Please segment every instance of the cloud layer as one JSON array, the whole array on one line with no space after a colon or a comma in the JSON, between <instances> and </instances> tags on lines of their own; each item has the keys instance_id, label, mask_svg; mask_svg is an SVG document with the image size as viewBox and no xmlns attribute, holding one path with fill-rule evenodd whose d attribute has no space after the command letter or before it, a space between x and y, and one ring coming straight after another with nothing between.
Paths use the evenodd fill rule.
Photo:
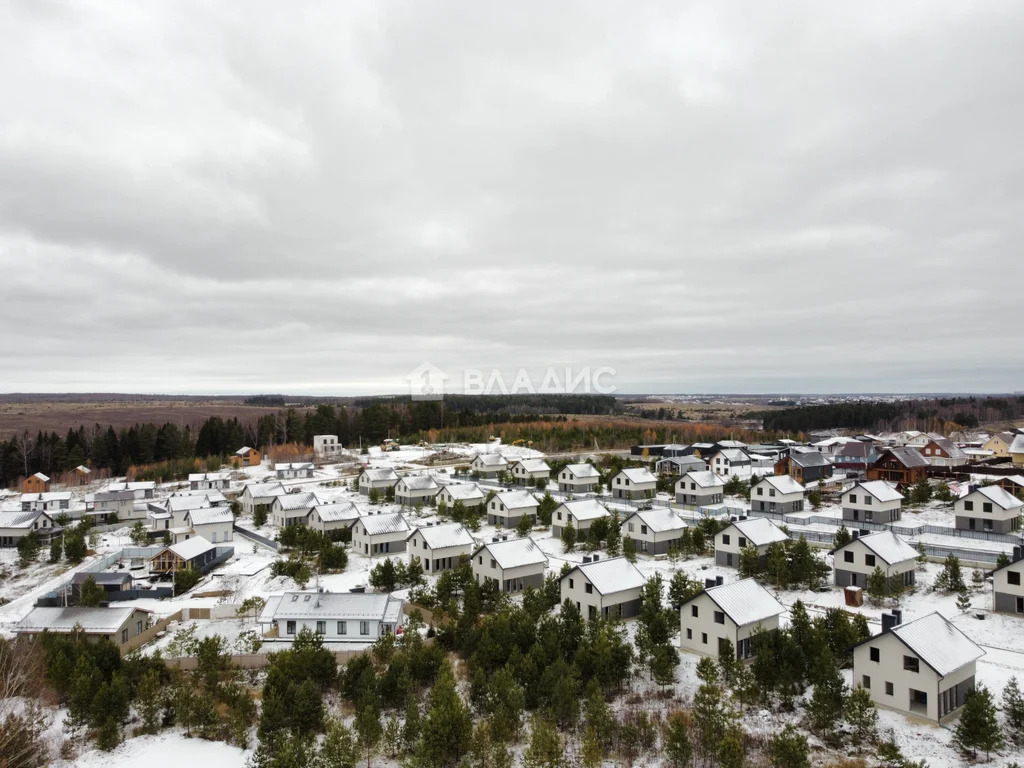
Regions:
<instances>
[{"instance_id":1,"label":"cloud layer","mask_svg":"<svg viewBox=\"0 0 1024 768\"><path fill-rule=\"evenodd\" d=\"M426 359L452 373L468 368L529 369L540 380L546 367L613 366L619 391L1002 391L1023 389L1024 349L1015 316L1020 294L1024 221L1024 6L1015 2L822 4L529 2L243 3L21 0L0 7L0 391L63 391L384 393L404 390L406 373Z\"/></svg>"}]
</instances>

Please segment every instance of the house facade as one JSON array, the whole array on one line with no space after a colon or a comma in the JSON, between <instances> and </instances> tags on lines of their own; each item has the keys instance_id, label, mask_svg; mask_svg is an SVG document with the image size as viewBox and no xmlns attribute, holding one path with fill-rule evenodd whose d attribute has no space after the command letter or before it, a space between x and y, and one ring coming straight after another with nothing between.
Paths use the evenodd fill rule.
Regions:
<instances>
[{"instance_id":1,"label":"house facade","mask_svg":"<svg viewBox=\"0 0 1024 768\"><path fill-rule=\"evenodd\" d=\"M800 451L793 450L781 458L774 464L773 471L776 476L787 475L802 484L826 479L832 477L834 470L833 464L829 456L814 450Z\"/></svg>"},{"instance_id":2,"label":"house facade","mask_svg":"<svg viewBox=\"0 0 1024 768\"><path fill-rule=\"evenodd\" d=\"M230 472L209 472L207 473L192 473L188 475L189 488L194 491L199 490L227 490L230 485Z\"/></svg>"},{"instance_id":3,"label":"house facade","mask_svg":"<svg viewBox=\"0 0 1024 768\"><path fill-rule=\"evenodd\" d=\"M667 475L680 476L692 471L697 472L705 471L707 467L706 463L698 457L694 456L669 456L656 461L655 470L658 475Z\"/></svg>"},{"instance_id":4,"label":"house facade","mask_svg":"<svg viewBox=\"0 0 1024 768\"><path fill-rule=\"evenodd\" d=\"M461 502L464 508L468 509L478 507L484 504L486 498L484 493L476 483L453 483L442 486L435 497L438 504L443 501L449 510L453 508L456 502Z\"/></svg>"},{"instance_id":5,"label":"house facade","mask_svg":"<svg viewBox=\"0 0 1024 768\"><path fill-rule=\"evenodd\" d=\"M502 536L477 548L471 555L471 566L476 582L481 585L487 580L496 581L501 592L519 592L528 587L543 588L547 563L547 557L537 544L529 537L518 539Z\"/></svg>"},{"instance_id":6,"label":"house facade","mask_svg":"<svg viewBox=\"0 0 1024 768\"><path fill-rule=\"evenodd\" d=\"M885 573L890 586L896 582L906 587L913 586L916 580L917 550L890 531L886 530L853 539L833 552L835 585L841 587L854 586L862 588L866 587L869 576L880 567Z\"/></svg>"},{"instance_id":7,"label":"house facade","mask_svg":"<svg viewBox=\"0 0 1024 768\"><path fill-rule=\"evenodd\" d=\"M108 640L120 648L149 628L151 615L149 611L135 607L73 607L35 607L15 628L17 634L31 639L44 632L52 634L80 634L89 641Z\"/></svg>"},{"instance_id":8,"label":"house facade","mask_svg":"<svg viewBox=\"0 0 1024 768\"><path fill-rule=\"evenodd\" d=\"M258 510L268 514L275 498L285 495L287 491L279 481L264 483L252 483L246 484L238 498L243 514L250 516L254 515Z\"/></svg>"},{"instance_id":9,"label":"house facade","mask_svg":"<svg viewBox=\"0 0 1024 768\"><path fill-rule=\"evenodd\" d=\"M383 468L381 469L364 469L358 479L358 489L361 494L368 495L375 489L382 497L388 489L396 486L399 481L399 477L393 469L389 468Z\"/></svg>"},{"instance_id":10,"label":"house facade","mask_svg":"<svg viewBox=\"0 0 1024 768\"><path fill-rule=\"evenodd\" d=\"M545 481L550 479L551 470L549 465L542 459L523 459L513 462L511 468L511 472L514 482L521 485L536 484L537 481Z\"/></svg>"},{"instance_id":11,"label":"house facade","mask_svg":"<svg viewBox=\"0 0 1024 768\"><path fill-rule=\"evenodd\" d=\"M248 446L244 446L234 453L234 463L238 466L245 467L260 466L262 462L262 455L260 451Z\"/></svg>"},{"instance_id":12,"label":"house facade","mask_svg":"<svg viewBox=\"0 0 1024 768\"><path fill-rule=\"evenodd\" d=\"M351 529L358 520L360 516L358 508L350 502L318 504L311 510L307 522L308 526L323 533L328 534L347 529Z\"/></svg>"},{"instance_id":13,"label":"house facade","mask_svg":"<svg viewBox=\"0 0 1024 768\"><path fill-rule=\"evenodd\" d=\"M788 475L765 476L751 488L751 497L750 501L752 510L770 513L785 514L804 511L805 488L798 481Z\"/></svg>"},{"instance_id":14,"label":"house facade","mask_svg":"<svg viewBox=\"0 0 1024 768\"><path fill-rule=\"evenodd\" d=\"M22 480L21 489L22 493L27 494L40 494L48 491L50 486L50 477L40 472L38 472Z\"/></svg>"},{"instance_id":15,"label":"house facade","mask_svg":"<svg viewBox=\"0 0 1024 768\"><path fill-rule=\"evenodd\" d=\"M469 531L458 522L415 528L409 536L408 545L410 556L420 557L425 573L434 574L455 568L463 557L468 559L474 550L475 542Z\"/></svg>"},{"instance_id":16,"label":"house facade","mask_svg":"<svg viewBox=\"0 0 1024 768\"><path fill-rule=\"evenodd\" d=\"M569 600L573 602L586 620L593 620L599 617L607 619L625 619L635 617L639 612L642 588L647 581L638 569L624 557L604 559L593 560L574 567L561 578L561 601Z\"/></svg>"},{"instance_id":17,"label":"house facade","mask_svg":"<svg viewBox=\"0 0 1024 768\"><path fill-rule=\"evenodd\" d=\"M489 525L510 528L515 528L524 516L531 519L531 524L535 524L537 517L538 501L533 495L525 491L510 491L496 494L492 497L487 505L486 513Z\"/></svg>"},{"instance_id":18,"label":"house facade","mask_svg":"<svg viewBox=\"0 0 1024 768\"><path fill-rule=\"evenodd\" d=\"M313 439L314 454L320 459L326 461L336 459L342 450L342 446L337 435L315 435Z\"/></svg>"},{"instance_id":19,"label":"house facade","mask_svg":"<svg viewBox=\"0 0 1024 768\"><path fill-rule=\"evenodd\" d=\"M718 658L724 649L726 640L730 643L737 660L746 660L754 655L751 638L759 630L769 631L778 629L780 615L785 609L773 595L753 579L745 579L737 582L710 587L683 604L680 609L680 649Z\"/></svg>"},{"instance_id":20,"label":"house facade","mask_svg":"<svg viewBox=\"0 0 1024 768\"><path fill-rule=\"evenodd\" d=\"M844 521L856 524L861 522L882 524L900 520L902 515L902 504L904 497L893 484L880 480L858 482L842 494L842 512Z\"/></svg>"},{"instance_id":21,"label":"house facade","mask_svg":"<svg viewBox=\"0 0 1024 768\"><path fill-rule=\"evenodd\" d=\"M935 466L949 467L962 466L968 463L967 454L958 446L946 437L930 439L920 450L921 454L930 465Z\"/></svg>"},{"instance_id":22,"label":"house facade","mask_svg":"<svg viewBox=\"0 0 1024 768\"><path fill-rule=\"evenodd\" d=\"M868 467L866 474L868 480L882 480L893 484L900 488L905 488L915 484L927 478L928 462L917 452L908 448L898 448L888 447L881 450L875 462Z\"/></svg>"},{"instance_id":23,"label":"house facade","mask_svg":"<svg viewBox=\"0 0 1024 768\"><path fill-rule=\"evenodd\" d=\"M761 557L765 559L768 546L773 543L786 541L788 537L784 531L766 518L751 518L735 521L715 535L715 556L716 564L727 567L739 567L739 557L742 550L749 546L755 547Z\"/></svg>"},{"instance_id":24,"label":"house facade","mask_svg":"<svg viewBox=\"0 0 1024 768\"><path fill-rule=\"evenodd\" d=\"M419 505L428 506L432 504L439 490L439 486L433 477L427 473L422 475L408 475L401 478L395 486L395 502L403 506L414 507Z\"/></svg>"},{"instance_id":25,"label":"house facade","mask_svg":"<svg viewBox=\"0 0 1024 768\"><path fill-rule=\"evenodd\" d=\"M62 529L49 514L41 511L5 511L0 513L0 548L7 548L16 547L20 540L31 533L35 533L41 544L48 544L54 535L58 534Z\"/></svg>"},{"instance_id":26,"label":"house facade","mask_svg":"<svg viewBox=\"0 0 1024 768\"><path fill-rule=\"evenodd\" d=\"M372 593L288 592L279 597L270 597L260 616L258 623L272 627L277 638L286 639L296 636L304 629L314 632L326 642L335 643L343 642L372 643L387 635L397 633L403 622L404 600L385 593Z\"/></svg>"},{"instance_id":27,"label":"house facade","mask_svg":"<svg viewBox=\"0 0 1024 768\"><path fill-rule=\"evenodd\" d=\"M324 501L314 492L300 492L298 493L288 493L275 497L270 509L269 518L272 524L280 528L296 525L305 525L312 510Z\"/></svg>"},{"instance_id":28,"label":"house facade","mask_svg":"<svg viewBox=\"0 0 1024 768\"><path fill-rule=\"evenodd\" d=\"M560 538L564 529L570 522L577 532L578 538L584 538L595 520L612 516L607 508L595 498L584 499L564 502L555 509L552 515L552 537Z\"/></svg>"},{"instance_id":29,"label":"house facade","mask_svg":"<svg viewBox=\"0 0 1024 768\"><path fill-rule=\"evenodd\" d=\"M303 479L314 478L314 464L311 462L292 462L290 463L275 463L274 469L277 480Z\"/></svg>"},{"instance_id":30,"label":"house facade","mask_svg":"<svg viewBox=\"0 0 1024 768\"><path fill-rule=\"evenodd\" d=\"M1015 434L1008 432L999 432L989 437L987 441L982 446L983 450L991 451L994 457L1004 459L1009 458L1009 449L1012 444Z\"/></svg>"},{"instance_id":31,"label":"house facade","mask_svg":"<svg viewBox=\"0 0 1024 768\"><path fill-rule=\"evenodd\" d=\"M477 454L471 463L471 471L483 478L494 479L503 473L508 470L508 462L504 457L497 453L491 454Z\"/></svg>"},{"instance_id":32,"label":"house facade","mask_svg":"<svg viewBox=\"0 0 1024 768\"><path fill-rule=\"evenodd\" d=\"M751 459L744 451L738 448L724 448L713 454L708 461L708 469L720 477L728 477L733 476L748 477L751 473Z\"/></svg>"},{"instance_id":33,"label":"house facade","mask_svg":"<svg viewBox=\"0 0 1024 768\"><path fill-rule=\"evenodd\" d=\"M411 529L402 514L394 514L367 515L359 518L352 527L352 550L366 556L371 556L404 552L406 548L406 541Z\"/></svg>"},{"instance_id":34,"label":"house facade","mask_svg":"<svg viewBox=\"0 0 1024 768\"><path fill-rule=\"evenodd\" d=\"M635 500L653 497L656 493L657 479L649 470L643 467L621 469L610 481L610 489L614 498Z\"/></svg>"},{"instance_id":35,"label":"house facade","mask_svg":"<svg viewBox=\"0 0 1024 768\"><path fill-rule=\"evenodd\" d=\"M1024 614L1024 560L1019 557L1012 562L1000 568L995 569L992 574L993 586L993 607L995 611L1019 614ZM1020 555L1019 549L1015 548L1015 554Z\"/></svg>"},{"instance_id":36,"label":"house facade","mask_svg":"<svg viewBox=\"0 0 1024 768\"><path fill-rule=\"evenodd\" d=\"M997 485L992 485L979 488L956 500L954 504L955 525L957 529L1007 534L1019 529L1022 509L1024 502L1008 493Z\"/></svg>"},{"instance_id":37,"label":"house facade","mask_svg":"<svg viewBox=\"0 0 1024 768\"><path fill-rule=\"evenodd\" d=\"M677 503L697 507L723 503L725 481L714 472L703 470L701 471L689 471L677 481L675 489L675 498Z\"/></svg>"},{"instance_id":38,"label":"house facade","mask_svg":"<svg viewBox=\"0 0 1024 768\"><path fill-rule=\"evenodd\" d=\"M638 553L655 556L667 554L670 548L679 548L680 540L687 525L675 512L665 507L656 507L648 510L637 510L625 518L620 525L620 534L623 541L628 535L634 542Z\"/></svg>"},{"instance_id":39,"label":"house facade","mask_svg":"<svg viewBox=\"0 0 1024 768\"><path fill-rule=\"evenodd\" d=\"M600 481L600 473L594 466L588 463L567 465L559 470L557 479L559 491L573 494L594 492Z\"/></svg>"}]
</instances>

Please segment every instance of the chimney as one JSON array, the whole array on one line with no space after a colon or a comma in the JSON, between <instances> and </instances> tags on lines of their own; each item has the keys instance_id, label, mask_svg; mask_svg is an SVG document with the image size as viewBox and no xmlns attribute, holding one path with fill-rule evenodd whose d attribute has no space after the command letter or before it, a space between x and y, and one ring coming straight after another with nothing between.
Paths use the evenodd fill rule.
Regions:
<instances>
[{"instance_id":1,"label":"chimney","mask_svg":"<svg viewBox=\"0 0 1024 768\"><path fill-rule=\"evenodd\" d=\"M723 585L724 581L724 577L719 575L715 577L715 585L718 586Z\"/></svg>"},{"instance_id":2,"label":"chimney","mask_svg":"<svg viewBox=\"0 0 1024 768\"><path fill-rule=\"evenodd\" d=\"M858 539L860 535L860 531L856 529L855 529L851 531L851 535L852 539Z\"/></svg>"},{"instance_id":3,"label":"chimney","mask_svg":"<svg viewBox=\"0 0 1024 768\"><path fill-rule=\"evenodd\" d=\"M1016 562L1024 558L1024 546L1018 546L1013 546L1012 555L1012 562Z\"/></svg>"},{"instance_id":4,"label":"chimney","mask_svg":"<svg viewBox=\"0 0 1024 768\"><path fill-rule=\"evenodd\" d=\"M596 553L592 555L592 558L595 563L596 562L598 561L600 556Z\"/></svg>"},{"instance_id":5,"label":"chimney","mask_svg":"<svg viewBox=\"0 0 1024 768\"><path fill-rule=\"evenodd\" d=\"M717 579L713 578L705 578L705 589L713 587L717 585Z\"/></svg>"},{"instance_id":6,"label":"chimney","mask_svg":"<svg viewBox=\"0 0 1024 768\"><path fill-rule=\"evenodd\" d=\"M900 625L902 622L902 613L903 613L902 609L892 609L891 612L893 616L895 621L895 625Z\"/></svg>"},{"instance_id":7,"label":"chimney","mask_svg":"<svg viewBox=\"0 0 1024 768\"><path fill-rule=\"evenodd\" d=\"M593 562L591 556L584 556L582 562L585 564Z\"/></svg>"},{"instance_id":8,"label":"chimney","mask_svg":"<svg viewBox=\"0 0 1024 768\"><path fill-rule=\"evenodd\" d=\"M870 530L864 529L860 529L859 532L860 536L862 537L866 536L870 534Z\"/></svg>"}]
</instances>

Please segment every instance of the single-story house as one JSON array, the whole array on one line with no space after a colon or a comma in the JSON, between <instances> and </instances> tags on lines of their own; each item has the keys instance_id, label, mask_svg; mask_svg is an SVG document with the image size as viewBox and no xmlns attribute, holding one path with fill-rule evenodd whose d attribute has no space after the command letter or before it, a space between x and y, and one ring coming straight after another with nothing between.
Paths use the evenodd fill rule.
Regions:
<instances>
[{"instance_id":1,"label":"single-story house","mask_svg":"<svg viewBox=\"0 0 1024 768\"><path fill-rule=\"evenodd\" d=\"M410 555L419 557L423 565L424 571L428 573L436 573L454 568L462 557L468 557L472 554L475 542L469 531L459 522L418 527L409 535L408 544Z\"/></svg>"},{"instance_id":2,"label":"single-story house","mask_svg":"<svg viewBox=\"0 0 1024 768\"><path fill-rule=\"evenodd\" d=\"M89 483L91 479L92 471L89 467L82 465L77 465L71 472L74 484L79 485L85 485Z\"/></svg>"},{"instance_id":3,"label":"single-story house","mask_svg":"<svg viewBox=\"0 0 1024 768\"><path fill-rule=\"evenodd\" d=\"M1024 501L1008 493L996 484L979 488L954 501L955 528L963 530L982 531L1006 534L1020 529L1020 518Z\"/></svg>"},{"instance_id":4,"label":"single-story house","mask_svg":"<svg viewBox=\"0 0 1024 768\"><path fill-rule=\"evenodd\" d=\"M655 472L660 475L674 475L679 476L691 471L697 472L706 470L707 466L705 462L698 457L692 456L668 456L657 461L655 467Z\"/></svg>"},{"instance_id":5,"label":"single-story house","mask_svg":"<svg viewBox=\"0 0 1024 768\"><path fill-rule=\"evenodd\" d=\"M264 483L250 483L246 484L238 498L243 514L251 516L259 510L269 514L270 509L276 497L285 495L287 491L281 483L276 481Z\"/></svg>"},{"instance_id":6,"label":"single-story house","mask_svg":"<svg viewBox=\"0 0 1024 768\"><path fill-rule=\"evenodd\" d=\"M274 469L275 473L275 477L279 480L294 479L302 479L314 477L314 464L311 462L292 462L290 463L275 463Z\"/></svg>"},{"instance_id":7,"label":"single-story house","mask_svg":"<svg viewBox=\"0 0 1024 768\"><path fill-rule=\"evenodd\" d=\"M149 627L151 612L137 607L74 607L36 607L14 627L17 634L31 638L44 632L55 634L74 634L80 632L86 639L94 641L109 640L119 647L127 644L130 639L140 635Z\"/></svg>"},{"instance_id":8,"label":"single-story house","mask_svg":"<svg viewBox=\"0 0 1024 768\"><path fill-rule=\"evenodd\" d=\"M230 472L208 472L206 473L191 473L188 477L189 485L191 490L227 490L230 485Z\"/></svg>"},{"instance_id":9,"label":"single-story house","mask_svg":"<svg viewBox=\"0 0 1024 768\"><path fill-rule=\"evenodd\" d=\"M49 514L41 511L2 511L0 515L0 548L16 547L19 540L33 531L42 543L48 544L54 534L59 533L62 529Z\"/></svg>"},{"instance_id":10,"label":"single-story house","mask_svg":"<svg viewBox=\"0 0 1024 768\"><path fill-rule=\"evenodd\" d=\"M676 482L675 490L677 503L697 507L723 503L725 481L715 473L707 470L700 471L689 471Z\"/></svg>"},{"instance_id":11,"label":"single-story house","mask_svg":"<svg viewBox=\"0 0 1024 768\"><path fill-rule=\"evenodd\" d=\"M73 497L71 492L46 492L42 493L25 493L20 496L21 511L33 511L56 512L70 509L71 503Z\"/></svg>"},{"instance_id":12,"label":"single-story house","mask_svg":"<svg viewBox=\"0 0 1024 768\"><path fill-rule=\"evenodd\" d=\"M764 477L751 488L751 510L755 511L786 514L803 511L804 505L805 487L790 475L773 475Z\"/></svg>"},{"instance_id":13,"label":"single-story house","mask_svg":"<svg viewBox=\"0 0 1024 768\"><path fill-rule=\"evenodd\" d=\"M570 464L563 467L558 473L558 490L565 493L586 493L593 492L600 481L600 473L594 466L588 463Z\"/></svg>"},{"instance_id":14,"label":"single-story house","mask_svg":"<svg viewBox=\"0 0 1024 768\"><path fill-rule=\"evenodd\" d=\"M338 503L320 503L313 507L309 514L306 524L310 527L322 533L329 533L336 530L352 528L360 516L358 508L352 502L340 502Z\"/></svg>"},{"instance_id":15,"label":"single-story house","mask_svg":"<svg viewBox=\"0 0 1024 768\"><path fill-rule=\"evenodd\" d=\"M387 489L394 487L399 481L399 477L393 468L381 468L379 469L364 469L358 478L359 492L364 495L369 495L371 490L375 490L382 496L386 493Z\"/></svg>"},{"instance_id":16,"label":"single-story house","mask_svg":"<svg viewBox=\"0 0 1024 768\"><path fill-rule=\"evenodd\" d=\"M555 509L552 515L552 537L560 538L565 527L571 522L576 531L578 537L585 537L589 531L590 527L594 520L611 516L607 508L595 498L591 497L578 500L564 502Z\"/></svg>"},{"instance_id":17,"label":"single-story house","mask_svg":"<svg viewBox=\"0 0 1024 768\"><path fill-rule=\"evenodd\" d=\"M360 517L352 527L352 550L368 556L401 552L406 551L406 540L410 531L410 527L404 517L400 513L365 515Z\"/></svg>"},{"instance_id":18,"label":"single-story house","mask_svg":"<svg viewBox=\"0 0 1024 768\"><path fill-rule=\"evenodd\" d=\"M537 499L530 493L526 491L510 491L495 494L487 505L486 513L489 524L508 528L515 528L522 517L530 517L532 525L536 523L538 504Z\"/></svg>"},{"instance_id":19,"label":"single-story house","mask_svg":"<svg viewBox=\"0 0 1024 768\"><path fill-rule=\"evenodd\" d=\"M609 485L614 497L622 499L642 499L655 496L657 485L657 479L646 467L636 467L621 469L610 481Z\"/></svg>"},{"instance_id":20,"label":"single-story house","mask_svg":"<svg viewBox=\"0 0 1024 768\"><path fill-rule=\"evenodd\" d=\"M587 556L583 563L571 569L560 580L562 601L572 600L585 619L592 620L600 617L609 619L632 618L640 612L641 592L646 580L642 573L624 557L619 557L602 560L595 554L592 559Z\"/></svg>"},{"instance_id":21,"label":"single-story house","mask_svg":"<svg viewBox=\"0 0 1024 768\"><path fill-rule=\"evenodd\" d=\"M542 459L531 458L533 459L523 459L517 460L512 464L511 471L514 481L518 484L527 484L531 481L544 480L549 480L551 470L549 465Z\"/></svg>"},{"instance_id":22,"label":"single-story house","mask_svg":"<svg viewBox=\"0 0 1024 768\"><path fill-rule=\"evenodd\" d=\"M154 498L156 485L155 481L110 481L104 490L114 492L130 491L134 493L136 500L145 500Z\"/></svg>"},{"instance_id":23,"label":"single-story house","mask_svg":"<svg viewBox=\"0 0 1024 768\"><path fill-rule=\"evenodd\" d=\"M234 463L238 466L260 466L262 462L262 455L259 451L252 447L244 446L235 452L234 459Z\"/></svg>"},{"instance_id":24,"label":"single-story house","mask_svg":"<svg viewBox=\"0 0 1024 768\"><path fill-rule=\"evenodd\" d=\"M853 684L869 691L874 704L938 722L962 706L968 691L975 687L976 660L985 654L983 650L936 611L905 624L897 624L890 629L861 642L853 649Z\"/></svg>"},{"instance_id":25,"label":"single-story house","mask_svg":"<svg viewBox=\"0 0 1024 768\"><path fill-rule=\"evenodd\" d=\"M404 600L385 593L288 592L280 596L270 597L257 621L262 625L270 625L281 640L296 636L302 629L308 629L329 642L353 642L371 644L386 635L396 633L402 623Z\"/></svg>"},{"instance_id":26,"label":"single-story house","mask_svg":"<svg viewBox=\"0 0 1024 768\"><path fill-rule=\"evenodd\" d=\"M785 532L767 518L751 518L733 522L715 535L715 556L716 564L729 567L739 567L739 553L748 546L756 547L762 559L766 558L766 550L771 543L787 541L788 537Z\"/></svg>"},{"instance_id":27,"label":"single-story house","mask_svg":"<svg viewBox=\"0 0 1024 768\"><path fill-rule=\"evenodd\" d=\"M545 572L548 561L546 555L530 537L511 539L505 537L496 537L496 539L477 548L471 555L471 567L477 583L481 585L487 580L496 581L500 592L520 592L528 586L538 588L543 587Z\"/></svg>"},{"instance_id":28,"label":"single-story house","mask_svg":"<svg viewBox=\"0 0 1024 768\"><path fill-rule=\"evenodd\" d=\"M771 593L750 577L736 582L710 587L691 598L680 607L681 631L679 648L718 658L725 640L730 642L737 659L744 660L753 657L751 638L758 630L771 631L779 628L779 616L786 609Z\"/></svg>"},{"instance_id":29,"label":"single-story house","mask_svg":"<svg viewBox=\"0 0 1024 768\"><path fill-rule=\"evenodd\" d=\"M903 496L892 483L880 480L859 482L842 493L842 509L843 519L850 522L885 523L901 520Z\"/></svg>"},{"instance_id":30,"label":"single-story house","mask_svg":"<svg viewBox=\"0 0 1024 768\"><path fill-rule=\"evenodd\" d=\"M653 555L664 555L673 547L678 547L680 539L687 525L675 512L665 507L657 507L651 509L635 511L625 518L620 526L620 533L623 540L628 536L634 541L638 552Z\"/></svg>"},{"instance_id":31,"label":"single-story house","mask_svg":"<svg viewBox=\"0 0 1024 768\"><path fill-rule=\"evenodd\" d=\"M434 477L428 474L403 476L395 486L395 502L405 506L414 507L418 505L428 505L432 504L440 488Z\"/></svg>"},{"instance_id":32,"label":"single-story house","mask_svg":"<svg viewBox=\"0 0 1024 768\"><path fill-rule=\"evenodd\" d=\"M917 550L891 531L885 530L863 536L857 537L833 552L835 584L841 587L854 586L864 588L869 577L877 566L884 571L890 583L898 580L905 586L912 586L915 582Z\"/></svg>"},{"instance_id":33,"label":"single-story house","mask_svg":"<svg viewBox=\"0 0 1024 768\"><path fill-rule=\"evenodd\" d=\"M475 456L471 463L471 471L476 473L483 478L497 478L499 475L508 470L508 462L504 457L497 453L490 454L479 454Z\"/></svg>"},{"instance_id":34,"label":"single-story house","mask_svg":"<svg viewBox=\"0 0 1024 768\"><path fill-rule=\"evenodd\" d=\"M476 483L451 483L443 486L439 489L435 498L438 505L442 500L449 510L453 508L456 502L461 502L464 508L468 509L481 506L485 500L485 494Z\"/></svg>"}]
</instances>

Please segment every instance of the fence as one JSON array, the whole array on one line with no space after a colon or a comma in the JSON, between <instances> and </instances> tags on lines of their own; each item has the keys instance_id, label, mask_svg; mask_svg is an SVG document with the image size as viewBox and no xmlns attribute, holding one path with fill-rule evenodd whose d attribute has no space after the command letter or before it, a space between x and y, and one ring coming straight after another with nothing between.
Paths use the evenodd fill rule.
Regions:
<instances>
[{"instance_id":1,"label":"fence","mask_svg":"<svg viewBox=\"0 0 1024 768\"><path fill-rule=\"evenodd\" d=\"M167 626L173 622L182 620L183 615L183 611L179 610L178 612L157 621L151 626L138 635L129 639L128 641L120 646L120 651L123 656L149 642L160 633L166 630Z\"/></svg>"},{"instance_id":2,"label":"fence","mask_svg":"<svg viewBox=\"0 0 1024 768\"><path fill-rule=\"evenodd\" d=\"M242 527L235 523L233 526L233 530L243 537L270 548L276 551L279 549L279 544L275 541L260 535L254 532Z\"/></svg>"},{"instance_id":3,"label":"fence","mask_svg":"<svg viewBox=\"0 0 1024 768\"><path fill-rule=\"evenodd\" d=\"M241 669L257 669L267 666L272 652L253 654L238 654L229 656L232 665ZM194 671L198 666L198 659L194 657L182 657L178 658L163 658L165 665L186 671ZM369 652L369 648L333 651L336 661L339 666L347 664L352 659L365 654Z\"/></svg>"}]
</instances>

